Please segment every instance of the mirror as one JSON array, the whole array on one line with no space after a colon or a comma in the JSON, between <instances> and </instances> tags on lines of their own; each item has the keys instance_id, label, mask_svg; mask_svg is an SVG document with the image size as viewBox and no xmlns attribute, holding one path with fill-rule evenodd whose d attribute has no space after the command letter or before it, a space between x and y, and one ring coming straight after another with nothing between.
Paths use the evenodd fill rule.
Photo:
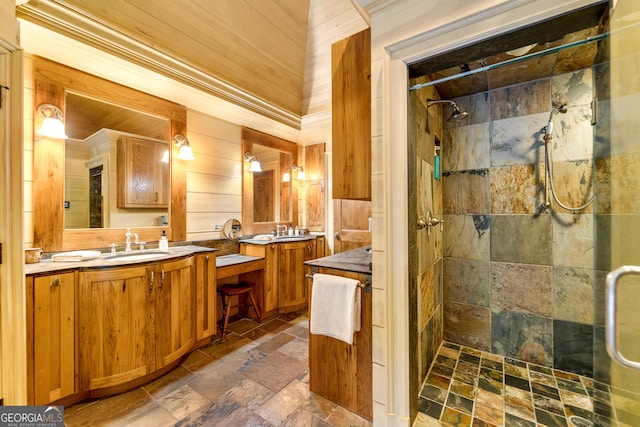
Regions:
<instances>
[{"instance_id":1,"label":"mirror","mask_svg":"<svg viewBox=\"0 0 640 427\"><path fill-rule=\"evenodd\" d=\"M152 197L147 205L141 204L131 207L118 202L119 192L126 191L126 186L118 182L119 173L118 168L128 168L123 159L118 158L118 144L123 140L135 139L144 148L139 152L155 170L157 162L158 173L148 177L138 172L137 177L144 185L154 185L165 190L169 188L168 164L161 161L162 155L167 151L170 134L170 121L165 117L160 117L107 102L79 93L67 90L65 96L65 131L69 138L65 141L64 224L65 229L125 227L138 227L168 225L167 195L159 201ZM154 179L163 181L154 184ZM135 161L142 161L138 156Z\"/></svg>"},{"instance_id":2,"label":"mirror","mask_svg":"<svg viewBox=\"0 0 640 427\"><path fill-rule=\"evenodd\" d=\"M291 182L282 181L284 172L291 174L292 162L290 153L285 153L269 147L253 144L253 153L260 161L262 172L253 172L253 199L254 223L291 222Z\"/></svg>"},{"instance_id":3,"label":"mirror","mask_svg":"<svg viewBox=\"0 0 640 427\"><path fill-rule=\"evenodd\" d=\"M165 186L168 199L165 206L153 214L157 217L167 216L168 225L143 226L128 225L108 228L65 228L65 158L66 140L38 137L34 130L33 153L33 232L34 246L42 247L44 251L57 251L109 247L110 243L122 243L127 226L134 226L141 241L156 242L164 229L170 241L186 240L186 161L177 159L178 147L174 144L168 145L169 163L165 166L169 179ZM164 141L170 140L173 135L180 134L187 135L185 107L40 57L33 56L33 129L39 129L42 121L37 109L40 104L52 104L61 108L69 125L67 132L76 140L81 134L74 134L74 102L83 103L97 101L92 107L101 112L96 116L106 118L113 106L119 106L125 110L137 112L144 116L131 115L129 120L122 117L113 119L119 124L100 125L137 135L142 132L134 127L123 127L138 125L142 117L150 116L159 119L158 126L163 133L150 133L151 137ZM78 119L77 127L81 128L82 120ZM158 168L152 167L153 171L161 171L163 167ZM75 99L72 95L80 96L84 99ZM67 100L67 93L72 96ZM110 180L109 189L113 186Z\"/></svg>"},{"instance_id":4,"label":"mirror","mask_svg":"<svg viewBox=\"0 0 640 427\"><path fill-rule=\"evenodd\" d=\"M297 164L298 147L295 143L247 128L243 128L242 133L243 177L243 221L245 234L268 233L276 229L276 223L290 223L294 225L298 224L297 193L298 185L295 179L291 179L287 182L283 182L283 175L288 172L291 177L293 164ZM249 171L250 163L243 160L246 152L252 153L260 162L262 172L253 172Z\"/></svg>"}]
</instances>

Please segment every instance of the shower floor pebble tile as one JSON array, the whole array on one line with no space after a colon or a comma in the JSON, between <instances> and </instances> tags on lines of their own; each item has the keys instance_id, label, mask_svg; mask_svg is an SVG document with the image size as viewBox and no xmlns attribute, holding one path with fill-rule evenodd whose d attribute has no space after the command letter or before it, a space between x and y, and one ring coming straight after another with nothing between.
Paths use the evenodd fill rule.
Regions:
<instances>
[{"instance_id":1,"label":"shower floor pebble tile","mask_svg":"<svg viewBox=\"0 0 640 427\"><path fill-rule=\"evenodd\" d=\"M616 427L639 426L640 414L640 394L620 391L586 377L485 352L451 343L444 342L430 369L419 396L418 411L413 427L447 426L492 427L590 427Z\"/></svg>"}]
</instances>

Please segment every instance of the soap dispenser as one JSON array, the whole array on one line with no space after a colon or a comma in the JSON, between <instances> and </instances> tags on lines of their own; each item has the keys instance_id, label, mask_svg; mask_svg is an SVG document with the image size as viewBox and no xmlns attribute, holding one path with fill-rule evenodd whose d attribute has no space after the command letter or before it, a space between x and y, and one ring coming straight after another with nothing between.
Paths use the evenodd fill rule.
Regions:
<instances>
[{"instance_id":1,"label":"soap dispenser","mask_svg":"<svg viewBox=\"0 0 640 427\"><path fill-rule=\"evenodd\" d=\"M168 239L166 235L166 233L163 229L161 236L159 240L158 247L159 251L166 252L170 251L169 250L168 243Z\"/></svg>"}]
</instances>

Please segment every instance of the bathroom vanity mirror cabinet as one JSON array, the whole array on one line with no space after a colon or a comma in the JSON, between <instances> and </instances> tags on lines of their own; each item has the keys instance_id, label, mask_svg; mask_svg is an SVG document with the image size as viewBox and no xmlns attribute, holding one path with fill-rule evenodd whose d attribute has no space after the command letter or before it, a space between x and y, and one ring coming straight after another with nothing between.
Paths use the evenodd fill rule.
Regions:
<instances>
[{"instance_id":1,"label":"bathroom vanity mirror cabinet","mask_svg":"<svg viewBox=\"0 0 640 427\"><path fill-rule=\"evenodd\" d=\"M243 184L242 222L244 234L257 234L268 233L275 229L277 223L290 223L294 225L298 224L298 182L293 175L292 166L298 164L298 145L292 142L248 128L242 128ZM245 153L250 153L256 156L262 166L262 172L250 172L250 163L244 160ZM283 174L288 172L290 177L289 182L283 182Z\"/></svg>"},{"instance_id":2,"label":"bathroom vanity mirror cabinet","mask_svg":"<svg viewBox=\"0 0 640 427\"><path fill-rule=\"evenodd\" d=\"M64 114L66 110L67 94L80 94L84 97L156 117L165 122L166 135L162 135L162 139L169 141L174 134L186 134L186 109L182 106L39 57L34 57L33 73L34 77L33 213L34 244L48 251L79 249L95 247L106 247L113 243L121 243L124 238L125 228L77 229L65 229L64 208L65 164L65 140L41 137L35 133L42 123L42 118L36 108L43 103L53 104L60 107ZM177 159L178 148L173 144L169 144L170 157L169 170L168 225L136 227L136 231L143 241L157 241L163 228L171 241L184 240L186 236L186 162Z\"/></svg>"}]
</instances>

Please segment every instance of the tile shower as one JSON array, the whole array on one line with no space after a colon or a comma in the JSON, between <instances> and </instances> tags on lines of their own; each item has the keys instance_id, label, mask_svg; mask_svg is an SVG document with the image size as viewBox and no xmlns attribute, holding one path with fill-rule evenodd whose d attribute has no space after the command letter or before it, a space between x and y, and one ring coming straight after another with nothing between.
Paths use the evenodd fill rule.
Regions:
<instances>
[{"instance_id":1,"label":"tile shower","mask_svg":"<svg viewBox=\"0 0 640 427\"><path fill-rule=\"evenodd\" d=\"M414 224L427 208L444 221L443 233L409 230L410 252L419 256L409 262L410 294L409 320L417 328L410 340L416 359L411 369L411 393L420 393L442 342L510 360L553 369L608 384L610 360L604 346L604 292L606 269L594 270L594 212L606 212L605 205L593 205L574 213L554 206L553 210L543 209L545 172L542 128L547 124L551 109L567 104L568 113L554 116L555 129L552 147L555 185L559 198L566 204L576 207L589 198L593 189L592 172L605 174L608 136L607 121L593 116L591 102L594 96L608 97L607 63L454 99L462 110L471 113L466 121L454 125L443 121L439 109L427 109L425 99L438 96L431 86L410 94L409 202L410 224ZM434 147L441 138L442 178L432 181ZM640 401L640 395L631 394L631 400ZM600 204L609 198L600 193Z\"/></svg>"}]
</instances>

